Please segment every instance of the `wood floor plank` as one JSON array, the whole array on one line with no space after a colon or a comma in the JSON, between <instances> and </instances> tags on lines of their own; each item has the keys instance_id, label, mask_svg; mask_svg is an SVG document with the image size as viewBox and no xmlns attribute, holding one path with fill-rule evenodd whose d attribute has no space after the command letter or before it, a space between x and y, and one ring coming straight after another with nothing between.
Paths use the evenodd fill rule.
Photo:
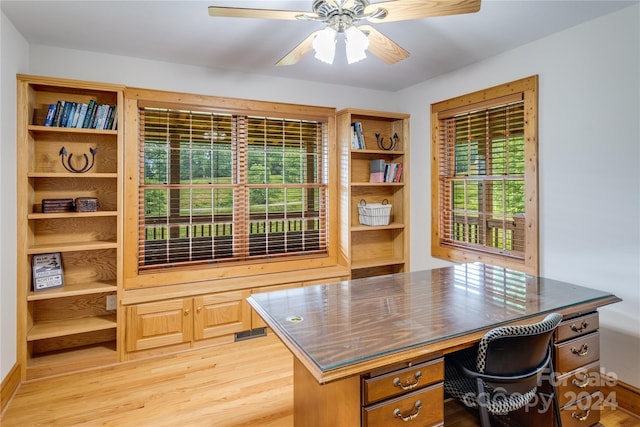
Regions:
<instances>
[{"instance_id":1,"label":"wood floor plank","mask_svg":"<svg viewBox=\"0 0 640 427\"><path fill-rule=\"evenodd\" d=\"M264 337L211 348L188 351L145 360L139 360L115 365L96 371L89 371L29 382L22 384L3 414L0 423L2 427L49 426L75 426L160 427L164 426L267 427L293 427L293 359L289 352L273 334ZM451 402L445 408L445 427L474 427L478 425L475 415ZM622 411L605 411L602 422L605 427L640 427L640 420Z\"/></svg>"}]
</instances>

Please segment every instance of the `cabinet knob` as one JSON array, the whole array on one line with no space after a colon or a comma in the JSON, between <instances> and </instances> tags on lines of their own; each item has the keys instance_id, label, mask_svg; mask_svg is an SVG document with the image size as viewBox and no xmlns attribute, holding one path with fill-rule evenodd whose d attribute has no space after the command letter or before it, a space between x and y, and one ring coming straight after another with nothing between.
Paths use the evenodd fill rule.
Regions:
<instances>
[{"instance_id":1,"label":"cabinet knob","mask_svg":"<svg viewBox=\"0 0 640 427\"><path fill-rule=\"evenodd\" d=\"M201 312L202 308L203 307L199 306L197 308L196 306L196 310L199 314Z\"/></svg>"},{"instance_id":2,"label":"cabinet knob","mask_svg":"<svg viewBox=\"0 0 640 427\"><path fill-rule=\"evenodd\" d=\"M187 315L190 313L190 309L188 308L184 310L184 314Z\"/></svg>"}]
</instances>

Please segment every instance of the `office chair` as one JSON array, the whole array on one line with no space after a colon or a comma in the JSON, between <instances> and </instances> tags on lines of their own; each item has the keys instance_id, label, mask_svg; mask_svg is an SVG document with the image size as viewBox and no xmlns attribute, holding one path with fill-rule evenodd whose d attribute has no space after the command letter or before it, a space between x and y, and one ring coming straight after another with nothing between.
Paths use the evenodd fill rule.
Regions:
<instances>
[{"instance_id":1,"label":"office chair","mask_svg":"<svg viewBox=\"0 0 640 427\"><path fill-rule=\"evenodd\" d=\"M541 393L537 390L543 373L547 372L553 377L553 367L551 349L551 340L554 330L562 319L562 315L553 312L540 322L526 325L498 327L486 333L477 346L451 354L445 358L445 392L469 407L479 409L482 427L491 427L489 415L505 415L529 404L537 394L543 394L547 398L545 402L552 402L557 427L562 427L554 380L550 381L551 393Z\"/></svg>"}]
</instances>

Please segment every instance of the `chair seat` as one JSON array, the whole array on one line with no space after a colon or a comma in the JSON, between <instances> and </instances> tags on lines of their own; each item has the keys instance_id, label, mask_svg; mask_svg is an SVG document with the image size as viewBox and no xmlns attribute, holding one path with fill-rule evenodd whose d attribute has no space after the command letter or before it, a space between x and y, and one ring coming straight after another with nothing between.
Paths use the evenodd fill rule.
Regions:
<instances>
[{"instance_id":1,"label":"chair seat","mask_svg":"<svg viewBox=\"0 0 640 427\"><path fill-rule=\"evenodd\" d=\"M553 375L551 339L555 329L562 319L562 314L552 312L541 321L526 325L509 325L495 328L487 332L475 347L459 351L446 356L444 389L447 394L462 402L465 406L479 410L482 427L491 427L490 415L506 415L535 402L537 394L549 395L552 399L552 404L556 426L562 427L555 384L551 382L552 393L539 393L537 387L541 382L545 373Z\"/></svg>"},{"instance_id":2,"label":"chair seat","mask_svg":"<svg viewBox=\"0 0 640 427\"><path fill-rule=\"evenodd\" d=\"M476 389L476 384L475 380L466 376L461 374L459 369L454 365L457 363L470 370L475 371L476 367L477 346L457 353L454 361L450 359L449 363L445 363L445 372L446 380L444 384L445 392L455 399L460 401L468 407L473 408L478 408L478 401L482 401L489 413L496 415L504 415L521 408L527 405L536 395L537 389L535 388L523 394L516 393L509 395L500 388L494 388L485 384L485 392L488 393L488 399L482 397L478 397Z\"/></svg>"}]
</instances>

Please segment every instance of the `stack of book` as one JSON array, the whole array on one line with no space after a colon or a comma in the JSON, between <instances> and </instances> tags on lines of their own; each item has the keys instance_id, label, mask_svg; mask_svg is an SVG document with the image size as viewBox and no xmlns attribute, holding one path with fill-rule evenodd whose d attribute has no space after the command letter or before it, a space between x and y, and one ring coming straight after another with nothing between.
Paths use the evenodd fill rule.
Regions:
<instances>
[{"instance_id":1,"label":"stack of book","mask_svg":"<svg viewBox=\"0 0 640 427\"><path fill-rule=\"evenodd\" d=\"M375 183L381 183L386 182L390 183L397 182L401 182L402 172L402 163L387 163L382 159L375 159L370 161L370 182Z\"/></svg>"},{"instance_id":2,"label":"stack of book","mask_svg":"<svg viewBox=\"0 0 640 427\"><path fill-rule=\"evenodd\" d=\"M48 110L43 126L95 129L108 130L113 130L117 129L117 109L115 105L99 104L95 100L90 100L89 103L81 103L60 100L55 104L50 104Z\"/></svg>"}]
</instances>

